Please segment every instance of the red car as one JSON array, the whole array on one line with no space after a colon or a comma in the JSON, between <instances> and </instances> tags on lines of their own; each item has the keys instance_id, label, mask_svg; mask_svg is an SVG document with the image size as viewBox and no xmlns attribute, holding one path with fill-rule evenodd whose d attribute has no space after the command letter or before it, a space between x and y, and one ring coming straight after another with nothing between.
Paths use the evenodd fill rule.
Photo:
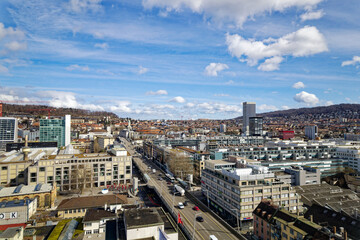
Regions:
<instances>
[{"instance_id":1,"label":"red car","mask_svg":"<svg viewBox=\"0 0 360 240\"><path fill-rule=\"evenodd\" d=\"M195 206L194 205L193 210L198 211L200 210L199 207Z\"/></svg>"}]
</instances>

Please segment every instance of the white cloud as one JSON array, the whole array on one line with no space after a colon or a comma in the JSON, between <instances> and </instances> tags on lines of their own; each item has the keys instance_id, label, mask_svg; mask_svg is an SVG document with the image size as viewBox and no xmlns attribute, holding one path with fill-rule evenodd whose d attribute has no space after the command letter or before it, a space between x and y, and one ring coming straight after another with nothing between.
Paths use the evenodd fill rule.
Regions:
<instances>
[{"instance_id":1,"label":"white cloud","mask_svg":"<svg viewBox=\"0 0 360 240\"><path fill-rule=\"evenodd\" d=\"M335 104L331 101L326 101L325 104L326 106L330 106Z\"/></svg>"},{"instance_id":2,"label":"white cloud","mask_svg":"<svg viewBox=\"0 0 360 240\"><path fill-rule=\"evenodd\" d=\"M360 63L360 56L354 56L352 60L350 60L342 62L342 65L341 66L355 65L359 65Z\"/></svg>"},{"instance_id":3,"label":"white cloud","mask_svg":"<svg viewBox=\"0 0 360 240\"><path fill-rule=\"evenodd\" d=\"M268 71L279 69L279 65L283 59L282 56L304 57L323 52L328 50L324 36L320 33L316 27L310 26L306 26L294 32L286 35L276 40L274 40L267 44L264 44L268 41L256 41L252 39L247 40L237 34L232 35L228 34L226 36L226 44L228 45L228 49L231 55L237 57L241 62L244 61L250 66L256 66L260 60L266 59L264 63L259 66L259 70Z\"/></svg>"},{"instance_id":4,"label":"white cloud","mask_svg":"<svg viewBox=\"0 0 360 240\"><path fill-rule=\"evenodd\" d=\"M144 74L149 71L149 69L142 66L139 66L138 73L138 74L142 75L140 74Z\"/></svg>"},{"instance_id":5,"label":"white cloud","mask_svg":"<svg viewBox=\"0 0 360 240\"><path fill-rule=\"evenodd\" d=\"M283 57L276 56L265 60L264 63L260 64L258 68L258 70L265 71L270 71L279 70L279 66L282 61L283 61Z\"/></svg>"},{"instance_id":6,"label":"white cloud","mask_svg":"<svg viewBox=\"0 0 360 240\"><path fill-rule=\"evenodd\" d=\"M77 70L84 71L88 71L90 70L88 66L80 66L77 64L73 64L75 65L71 65L67 67L66 66L66 70L71 71Z\"/></svg>"},{"instance_id":7,"label":"white cloud","mask_svg":"<svg viewBox=\"0 0 360 240\"><path fill-rule=\"evenodd\" d=\"M4 74L8 73L8 68L0 64L0 74L3 74L6 73Z\"/></svg>"},{"instance_id":8,"label":"white cloud","mask_svg":"<svg viewBox=\"0 0 360 240\"><path fill-rule=\"evenodd\" d=\"M322 18L324 16L324 12L321 8L321 10L315 11L308 11L301 15L300 17L302 22L309 20L314 20Z\"/></svg>"},{"instance_id":9,"label":"white cloud","mask_svg":"<svg viewBox=\"0 0 360 240\"><path fill-rule=\"evenodd\" d=\"M176 96L178 97L174 97L174 98L170 100L170 102L183 103L187 101L182 97L180 96Z\"/></svg>"},{"instance_id":10,"label":"white cloud","mask_svg":"<svg viewBox=\"0 0 360 240\"><path fill-rule=\"evenodd\" d=\"M146 95L166 95L169 93L165 90L159 90L157 91L153 92L155 91L150 91L146 92Z\"/></svg>"},{"instance_id":11,"label":"white cloud","mask_svg":"<svg viewBox=\"0 0 360 240\"><path fill-rule=\"evenodd\" d=\"M189 9L194 12L199 14L203 14L207 17L219 22L228 21L233 21L239 27L241 27L243 23L249 19L254 19L255 16L276 11L282 12L291 7L304 8L314 7L323 0L281 0L283 1L275 0L203 0L171 0L173 1L165 0L143 0L142 2L144 7L148 9L156 7L161 8L161 13L163 16L172 11L179 12L185 9Z\"/></svg>"},{"instance_id":12,"label":"white cloud","mask_svg":"<svg viewBox=\"0 0 360 240\"><path fill-rule=\"evenodd\" d=\"M86 12L88 11L97 12L101 10L102 8L101 4L102 0L70 0L69 2L69 6L70 10L76 13Z\"/></svg>"},{"instance_id":13,"label":"white cloud","mask_svg":"<svg viewBox=\"0 0 360 240\"><path fill-rule=\"evenodd\" d=\"M117 101L115 106L112 106L109 108L111 111L124 113L131 113L132 111L131 107L130 109L131 103L132 102L126 101Z\"/></svg>"},{"instance_id":14,"label":"white cloud","mask_svg":"<svg viewBox=\"0 0 360 240\"><path fill-rule=\"evenodd\" d=\"M211 63L207 66L206 67L204 73L208 76L217 76L218 74L218 72L225 70L223 69L227 69L229 68L228 65L221 63Z\"/></svg>"},{"instance_id":15,"label":"white cloud","mask_svg":"<svg viewBox=\"0 0 360 240\"><path fill-rule=\"evenodd\" d=\"M227 97L231 95L227 94L214 94L214 96L219 97Z\"/></svg>"},{"instance_id":16,"label":"white cloud","mask_svg":"<svg viewBox=\"0 0 360 240\"><path fill-rule=\"evenodd\" d=\"M230 81L225 82L225 85L233 85L235 82L232 80L228 80Z\"/></svg>"},{"instance_id":17,"label":"white cloud","mask_svg":"<svg viewBox=\"0 0 360 240\"><path fill-rule=\"evenodd\" d=\"M199 112L207 114L226 113L236 113L240 114L242 111L242 107L237 105L229 105L222 103L217 103L205 102L203 103L202 103L195 105L195 109Z\"/></svg>"},{"instance_id":18,"label":"white cloud","mask_svg":"<svg viewBox=\"0 0 360 240\"><path fill-rule=\"evenodd\" d=\"M294 83L292 87L293 88L298 89L305 88L305 84L303 82L299 81L299 82Z\"/></svg>"},{"instance_id":19,"label":"white cloud","mask_svg":"<svg viewBox=\"0 0 360 240\"><path fill-rule=\"evenodd\" d=\"M8 37L14 39L24 39L25 37L25 35L23 31L16 29L14 29L11 27L6 28L3 23L0 22L0 40L5 39L3 38Z\"/></svg>"},{"instance_id":20,"label":"white cloud","mask_svg":"<svg viewBox=\"0 0 360 240\"><path fill-rule=\"evenodd\" d=\"M261 111L275 111L279 109L275 106L273 105L261 104L263 105L259 105L257 108Z\"/></svg>"},{"instance_id":21,"label":"white cloud","mask_svg":"<svg viewBox=\"0 0 360 240\"><path fill-rule=\"evenodd\" d=\"M300 103L304 103L308 105L314 105L318 103L319 101L315 94L307 93L309 92L302 91L294 96L294 100Z\"/></svg>"},{"instance_id":22,"label":"white cloud","mask_svg":"<svg viewBox=\"0 0 360 240\"><path fill-rule=\"evenodd\" d=\"M286 105L284 105L280 107L284 110L286 110L290 109L290 107Z\"/></svg>"},{"instance_id":23,"label":"white cloud","mask_svg":"<svg viewBox=\"0 0 360 240\"><path fill-rule=\"evenodd\" d=\"M195 106L195 104L190 102L186 104L185 107L187 108L191 108Z\"/></svg>"},{"instance_id":24,"label":"white cloud","mask_svg":"<svg viewBox=\"0 0 360 240\"><path fill-rule=\"evenodd\" d=\"M6 42L5 47L9 50L14 51L25 50L27 48L27 44L24 42L12 41L7 43Z\"/></svg>"},{"instance_id":25,"label":"white cloud","mask_svg":"<svg viewBox=\"0 0 360 240\"><path fill-rule=\"evenodd\" d=\"M109 48L109 45L106 43L96 43L94 46L98 48L101 48L105 50Z\"/></svg>"}]
</instances>

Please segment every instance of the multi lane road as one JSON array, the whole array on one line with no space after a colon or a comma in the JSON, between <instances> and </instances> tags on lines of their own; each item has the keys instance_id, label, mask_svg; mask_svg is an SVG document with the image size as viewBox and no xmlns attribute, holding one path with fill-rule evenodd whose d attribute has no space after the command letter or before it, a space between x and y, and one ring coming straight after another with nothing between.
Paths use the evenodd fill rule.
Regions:
<instances>
[{"instance_id":1,"label":"multi lane road","mask_svg":"<svg viewBox=\"0 0 360 240\"><path fill-rule=\"evenodd\" d=\"M165 180L159 180L159 173L162 172L157 166L149 161L142 160L141 158L137 157L132 145L127 141L128 140L123 139L122 140L130 154L134 156L133 160L142 172L148 174L150 178L148 185L154 187L161 194L162 200L166 202L175 213L176 215L180 214L183 223L190 235L195 237L192 239L206 240L210 239L210 235L214 235L220 240L236 240L239 239L223 226L207 212L200 211L201 209L197 211L192 208L196 205L190 201L186 196L175 196L173 193L173 185L169 185ZM182 209L178 209L178 203L187 201L189 205ZM149 171L149 167L157 169L155 174ZM203 217L204 221L200 222L195 219L199 216Z\"/></svg>"}]
</instances>

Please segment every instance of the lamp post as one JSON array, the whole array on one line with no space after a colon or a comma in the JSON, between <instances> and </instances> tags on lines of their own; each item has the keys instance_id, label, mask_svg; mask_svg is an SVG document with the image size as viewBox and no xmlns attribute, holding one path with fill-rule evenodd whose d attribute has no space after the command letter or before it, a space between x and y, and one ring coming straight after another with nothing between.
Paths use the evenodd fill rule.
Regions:
<instances>
[{"instance_id":1,"label":"lamp post","mask_svg":"<svg viewBox=\"0 0 360 240\"><path fill-rule=\"evenodd\" d=\"M195 231L196 217L201 214L203 213L196 213L194 216L194 221L193 230L193 234L192 239L195 240Z\"/></svg>"},{"instance_id":2,"label":"lamp post","mask_svg":"<svg viewBox=\"0 0 360 240\"><path fill-rule=\"evenodd\" d=\"M233 210L236 212L237 220L237 230L239 233L239 222L238 209L230 209Z\"/></svg>"}]
</instances>

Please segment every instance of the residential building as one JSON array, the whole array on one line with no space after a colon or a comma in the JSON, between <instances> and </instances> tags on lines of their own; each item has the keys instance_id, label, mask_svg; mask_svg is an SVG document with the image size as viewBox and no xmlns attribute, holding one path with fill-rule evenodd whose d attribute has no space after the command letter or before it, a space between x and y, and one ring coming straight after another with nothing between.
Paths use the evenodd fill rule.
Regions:
<instances>
[{"instance_id":1,"label":"residential building","mask_svg":"<svg viewBox=\"0 0 360 240\"><path fill-rule=\"evenodd\" d=\"M262 136L263 134L263 118L261 117L249 117L249 135L252 136Z\"/></svg>"},{"instance_id":2,"label":"residential building","mask_svg":"<svg viewBox=\"0 0 360 240\"><path fill-rule=\"evenodd\" d=\"M99 150L104 150L108 148L108 147L114 143L114 139L113 137L105 136L97 136L94 140L99 147Z\"/></svg>"},{"instance_id":3,"label":"residential building","mask_svg":"<svg viewBox=\"0 0 360 240\"><path fill-rule=\"evenodd\" d=\"M296 193L291 184L280 181L276 177L274 173L270 172L266 167L250 165L246 165L246 168L236 168L236 163L227 161L217 160L205 161L205 169L202 173L201 187L203 194L209 198L211 204L220 215L236 217L239 210L241 221L246 220L252 220L252 212L263 198L271 199L276 203L292 212L302 211L302 204L299 197Z\"/></svg>"},{"instance_id":4,"label":"residential building","mask_svg":"<svg viewBox=\"0 0 360 240\"><path fill-rule=\"evenodd\" d=\"M121 210L123 205L127 203L127 196L123 195L117 195L102 195L83 197L78 197L74 198L66 199L61 202L57 208L57 216L61 218L75 218L84 217L89 209L94 209L101 208L106 210L113 211Z\"/></svg>"},{"instance_id":5,"label":"residential building","mask_svg":"<svg viewBox=\"0 0 360 240\"><path fill-rule=\"evenodd\" d=\"M8 143L17 142L18 134L18 122L16 118L6 117L0 117L0 149L3 150L6 148L6 143Z\"/></svg>"},{"instance_id":6,"label":"residential building","mask_svg":"<svg viewBox=\"0 0 360 240\"><path fill-rule=\"evenodd\" d=\"M348 147L343 146L336 148L336 153L335 153L338 158L345 159L347 162L348 160L348 167L349 167L360 173L360 145L354 145L352 146L346 146Z\"/></svg>"},{"instance_id":7,"label":"residential building","mask_svg":"<svg viewBox=\"0 0 360 240\"><path fill-rule=\"evenodd\" d=\"M106 222L110 220L115 220L116 218L116 213L102 209L91 209L87 210L85 215L83 219L83 228L85 232L85 235L90 236L88 235L96 234L96 238L99 239L103 239L105 240Z\"/></svg>"},{"instance_id":8,"label":"residential building","mask_svg":"<svg viewBox=\"0 0 360 240\"><path fill-rule=\"evenodd\" d=\"M50 226L34 227L26 228L24 231L24 236L23 240L34 240L34 238L37 240L43 240L48 239L49 236L55 227L56 226L51 225Z\"/></svg>"},{"instance_id":9,"label":"residential building","mask_svg":"<svg viewBox=\"0 0 360 240\"><path fill-rule=\"evenodd\" d=\"M289 140L295 137L294 131L290 130L282 130L284 131L280 131L280 135L279 137L283 140Z\"/></svg>"},{"instance_id":10,"label":"residential building","mask_svg":"<svg viewBox=\"0 0 360 240\"><path fill-rule=\"evenodd\" d=\"M221 133L225 133L226 131L226 124L220 124L220 131Z\"/></svg>"},{"instance_id":11,"label":"residential building","mask_svg":"<svg viewBox=\"0 0 360 240\"><path fill-rule=\"evenodd\" d=\"M24 231L23 227L10 227L12 228L8 228L0 234L0 240L23 240L23 237Z\"/></svg>"},{"instance_id":12,"label":"residential building","mask_svg":"<svg viewBox=\"0 0 360 240\"><path fill-rule=\"evenodd\" d=\"M252 117L256 117L256 103L254 102L243 102L243 134L247 136L248 134L249 136L249 118Z\"/></svg>"},{"instance_id":13,"label":"residential building","mask_svg":"<svg viewBox=\"0 0 360 240\"><path fill-rule=\"evenodd\" d=\"M71 126L70 128L71 120L71 116L67 114L64 118L60 119L40 119L40 142L52 142L54 141L58 143L58 147L70 145L70 142Z\"/></svg>"},{"instance_id":14,"label":"residential building","mask_svg":"<svg viewBox=\"0 0 360 240\"><path fill-rule=\"evenodd\" d=\"M35 197L34 199L18 200L9 201L5 202L5 201L0 203L0 225L21 224L25 223L30 220L30 217L34 215L36 213L37 207L37 200Z\"/></svg>"},{"instance_id":15,"label":"residential building","mask_svg":"<svg viewBox=\"0 0 360 240\"><path fill-rule=\"evenodd\" d=\"M36 207L41 209L46 208L50 208L54 207L57 195L56 186L49 184L25 185L21 184L19 186L13 187L0 187L0 202L16 201L23 200L33 199L37 199L37 203Z\"/></svg>"},{"instance_id":16,"label":"residential building","mask_svg":"<svg viewBox=\"0 0 360 240\"><path fill-rule=\"evenodd\" d=\"M276 172L275 174L277 178L284 182L289 183L293 186L300 186L314 184L319 184L321 183L320 179L321 173L320 169L308 167L292 166L291 168L287 168L282 172Z\"/></svg>"},{"instance_id":17,"label":"residential building","mask_svg":"<svg viewBox=\"0 0 360 240\"><path fill-rule=\"evenodd\" d=\"M315 125L308 125L310 126L305 126L305 136L310 140L315 140L318 136L318 127Z\"/></svg>"}]
</instances>

